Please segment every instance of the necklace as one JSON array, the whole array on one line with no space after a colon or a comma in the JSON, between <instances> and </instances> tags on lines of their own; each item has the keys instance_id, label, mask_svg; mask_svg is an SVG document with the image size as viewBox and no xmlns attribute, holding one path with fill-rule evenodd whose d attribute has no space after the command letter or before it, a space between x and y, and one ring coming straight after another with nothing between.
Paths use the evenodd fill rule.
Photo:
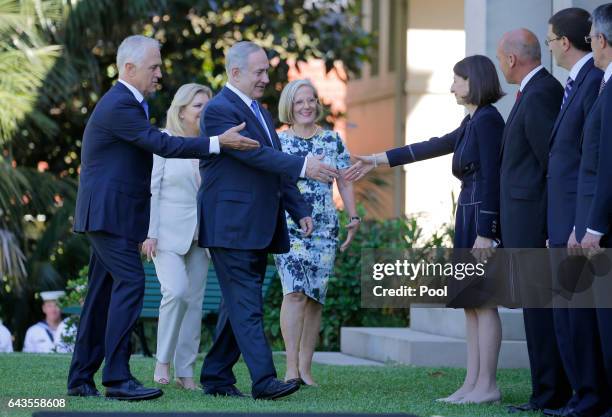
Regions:
<instances>
[{"instance_id":1,"label":"necklace","mask_svg":"<svg viewBox=\"0 0 612 417\"><path fill-rule=\"evenodd\" d=\"M291 131L295 137L296 136L297 136L304 139L310 139L317 135L320 129L318 125L315 125L314 131L309 135L306 136L298 134L295 130L294 127L291 127Z\"/></svg>"}]
</instances>

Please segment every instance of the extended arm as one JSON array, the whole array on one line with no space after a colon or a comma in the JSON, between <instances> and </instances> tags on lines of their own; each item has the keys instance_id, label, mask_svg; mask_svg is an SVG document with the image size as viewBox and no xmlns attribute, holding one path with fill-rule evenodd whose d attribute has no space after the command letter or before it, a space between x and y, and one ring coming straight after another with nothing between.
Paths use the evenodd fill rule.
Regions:
<instances>
[{"instance_id":1,"label":"extended arm","mask_svg":"<svg viewBox=\"0 0 612 417\"><path fill-rule=\"evenodd\" d=\"M371 156L355 156L358 162L345 171L344 178L347 181L356 181L362 178L373 169L379 166L396 166L445 155L453 152L455 147L456 142L462 134L464 127L464 122L460 127L448 134L441 137L435 137L425 141L389 150L383 153L372 154Z\"/></svg>"},{"instance_id":2,"label":"extended arm","mask_svg":"<svg viewBox=\"0 0 612 417\"><path fill-rule=\"evenodd\" d=\"M299 176L304 163L304 158L286 154L276 150L268 146L263 146L254 150L239 152L232 150L224 150L224 154L239 160L243 163L252 167L277 174L289 177L295 181ZM202 123L206 129L206 134L214 135L224 131L228 128L243 122L237 113L224 111L220 106L209 105L205 110ZM252 137L257 137L251 134L246 130L244 135Z\"/></svg>"},{"instance_id":3,"label":"extended arm","mask_svg":"<svg viewBox=\"0 0 612 417\"><path fill-rule=\"evenodd\" d=\"M144 115L138 103L134 100L124 99L117 103L113 112L113 116L116 120L109 128L115 136L134 145L142 148L148 151L166 158L199 158L209 154L210 146L210 139L203 136L199 138L172 137L162 132L155 127L151 125Z\"/></svg>"}]
</instances>

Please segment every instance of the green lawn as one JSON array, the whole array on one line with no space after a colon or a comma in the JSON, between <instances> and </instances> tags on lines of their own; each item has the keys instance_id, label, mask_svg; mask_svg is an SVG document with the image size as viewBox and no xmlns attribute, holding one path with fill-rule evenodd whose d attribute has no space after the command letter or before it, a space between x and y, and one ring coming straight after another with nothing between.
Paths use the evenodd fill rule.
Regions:
<instances>
[{"instance_id":1,"label":"green lawn","mask_svg":"<svg viewBox=\"0 0 612 417\"><path fill-rule=\"evenodd\" d=\"M406 366L360 367L351 367L315 365L314 373L321 387L301 389L298 393L278 401L255 401L251 399L231 399L207 397L198 392L189 392L181 390L172 385L164 389L164 396L157 400L131 403L99 399L85 399L66 397L66 378L70 357L65 355L0 354L0 416L30 416L33 410L8 409L7 404L10 398L66 398L66 411L208 411L259 412L268 411L315 412L362 412L385 413L398 412L411 413L421 416L475 417L480 416L507 416L504 405L525 402L531 390L528 370L500 370L499 374L503 400L503 405L447 405L435 403L434 399L447 395L462 382L464 370L459 369L437 368L418 368ZM154 359L135 356L131 361L132 372L146 385L152 385L152 374ZM251 392L247 369L241 361L236 368L239 389L246 393ZM279 375L283 374L285 364L283 355L275 355ZM103 391L98 377L98 388ZM202 357L196 365L201 366Z\"/></svg>"}]
</instances>

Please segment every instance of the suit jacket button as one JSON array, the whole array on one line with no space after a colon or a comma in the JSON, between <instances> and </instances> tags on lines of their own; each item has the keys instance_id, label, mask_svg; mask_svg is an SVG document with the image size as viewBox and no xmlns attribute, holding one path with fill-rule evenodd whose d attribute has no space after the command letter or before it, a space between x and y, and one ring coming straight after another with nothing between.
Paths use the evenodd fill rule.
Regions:
<instances>
[{"instance_id":1,"label":"suit jacket button","mask_svg":"<svg viewBox=\"0 0 612 417\"><path fill-rule=\"evenodd\" d=\"M277 197L280 198L281 198L282 194L279 190L277 193Z\"/></svg>"}]
</instances>

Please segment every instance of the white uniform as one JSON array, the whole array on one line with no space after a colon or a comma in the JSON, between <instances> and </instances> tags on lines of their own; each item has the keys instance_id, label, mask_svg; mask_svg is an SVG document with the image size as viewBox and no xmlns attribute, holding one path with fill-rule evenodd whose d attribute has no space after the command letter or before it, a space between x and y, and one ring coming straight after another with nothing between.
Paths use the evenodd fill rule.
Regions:
<instances>
[{"instance_id":1,"label":"white uniform","mask_svg":"<svg viewBox=\"0 0 612 417\"><path fill-rule=\"evenodd\" d=\"M11 334L7 328L3 325L1 319L0 322L0 353L8 353L13 352L12 339Z\"/></svg>"},{"instance_id":2,"label":"white uniform","mask_svg":"<svg viewBox=\"0 0 612 417\"><path fill-rule=\"evenodd\" d=\"M54 331L43 321L36 323L27 330L24 342L23 352L34 353L64 353L72 351L72 347L62 342L62 336L67 334L65 320L60 323L55 331Z\"/></svg>"}]
</instances>

